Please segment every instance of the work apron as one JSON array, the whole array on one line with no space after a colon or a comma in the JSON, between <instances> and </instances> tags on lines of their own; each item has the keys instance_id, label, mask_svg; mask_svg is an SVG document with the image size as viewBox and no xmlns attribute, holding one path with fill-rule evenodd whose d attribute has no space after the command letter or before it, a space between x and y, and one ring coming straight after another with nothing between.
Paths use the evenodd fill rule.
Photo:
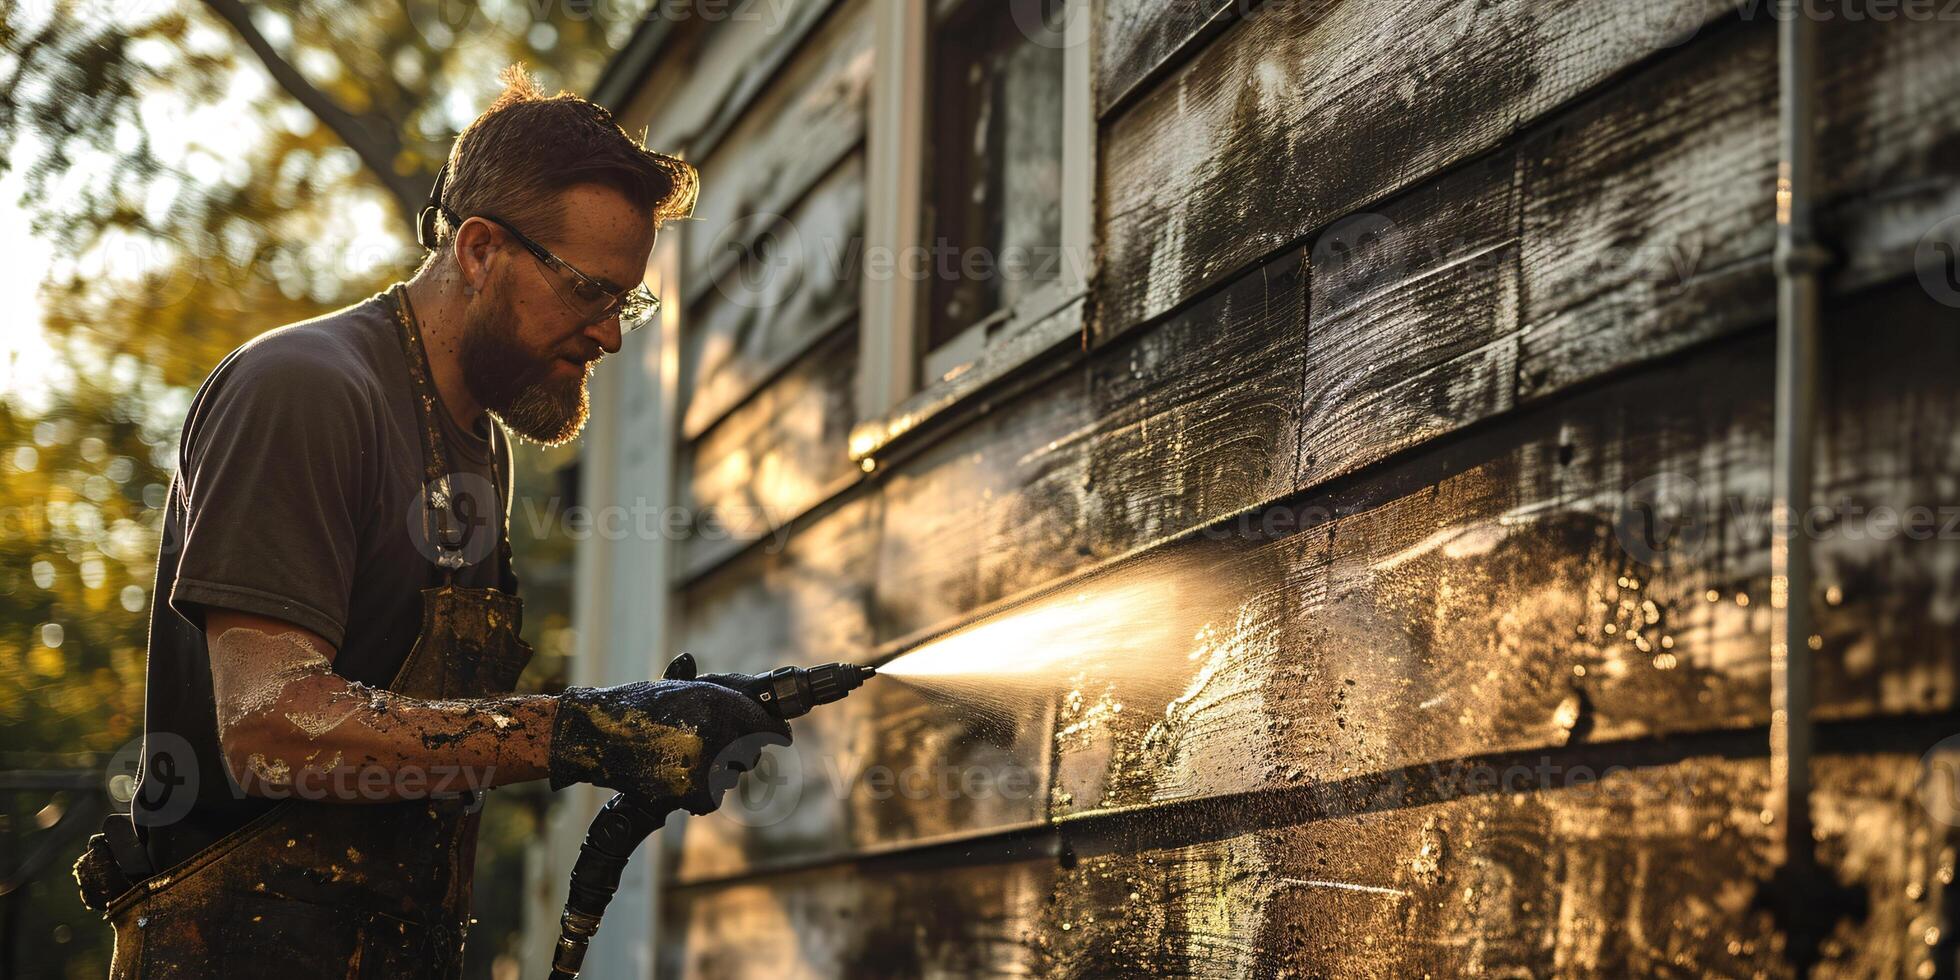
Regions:
<instances>
[{"instance_id":1,"label":"work apron","mask_svg":"<svg viewBox=\"0 0 1960 980\"><path fill-rule=\"evenodd\" d=\"M287 800L180 864L136 885L110 903L105 914L116 932L112 980L187 977L356 978L459 977L467 928L479 794L466 792L441 798L372 804ZM424 590L422 623L414 647L386 689L420 699L483 697L510 693L533 651L520 637L522 601L506 590L456 586L455 573L467 563L454 529L444 445L428 359L404 290L399 284L389 292L413 386L427 478L425 513L437 527L425 537L435 549L442 584ZM498 520L500 581L510 588L509 545Z\"/></svg>"}]
</instances>

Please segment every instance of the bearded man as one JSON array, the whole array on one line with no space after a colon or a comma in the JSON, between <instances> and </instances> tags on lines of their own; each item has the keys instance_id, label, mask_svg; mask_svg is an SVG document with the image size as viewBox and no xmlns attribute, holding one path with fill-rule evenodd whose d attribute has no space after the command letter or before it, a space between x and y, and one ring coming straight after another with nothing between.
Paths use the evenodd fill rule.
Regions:
<instances>
[{"instance_id":1,"label":"bearded man","mask_svg":"<svg viewBox=\"0 0 1960 980\"><path fill-rule=\"evenodd\" d=\"M585 781L705 813L766 743L787 743L789 729L747 697L715 682L663 681L535 696L510 694L529 656L509 554L510 432L546 445L573 439L587 418L587 377L657 306L642 281L659 225L691 210L697 179L688 164L646 150L597 105L565 93L548 98L515 69L502 96L457 138L417 231L431 255L412 279L351 307L259 336L219 363L190 406L167 508L150 633L143 770L131 818L112 818L76 868L86 896L116 927L113 977L456 977L461 967L479 794L498 785L547 777L554 788Z\"/></svg>"}]
</instances>

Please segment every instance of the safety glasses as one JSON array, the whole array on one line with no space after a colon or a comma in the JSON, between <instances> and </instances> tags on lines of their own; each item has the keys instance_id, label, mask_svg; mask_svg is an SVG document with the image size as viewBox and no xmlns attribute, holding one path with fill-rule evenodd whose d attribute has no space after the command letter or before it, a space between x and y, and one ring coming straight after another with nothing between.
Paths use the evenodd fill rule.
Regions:
<instances>
[{"instance_id":1,"label":"safety glasses","mask_svg":"<svg viewBox=\"0 0 1960 980\"><path fill-rule=\"evenodd\" d=\"M630 333L652 321L660 309L660 299L643 283L622 289L610 286L606 281L586 275L519 230L506 220L490 214L479 214L482 218L497 225L509 234L541 263L558 275L547 277L560 299L580 317L580 326L587 326L617 315L622 333ZM443 212L453 226L459 226L463 221L445 207Z\"/></svg>"}]
</instances>

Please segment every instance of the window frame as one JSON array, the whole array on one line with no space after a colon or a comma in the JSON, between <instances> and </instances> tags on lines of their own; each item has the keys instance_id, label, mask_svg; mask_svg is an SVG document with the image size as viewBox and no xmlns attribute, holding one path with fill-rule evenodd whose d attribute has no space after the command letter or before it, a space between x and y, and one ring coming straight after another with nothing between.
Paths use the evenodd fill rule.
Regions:
<instances>
[{"instance_id":1,"label":"window frame","mask_svg":"<svg viewBox=\"0 0 1960 980\"><path fill-rule=\"evenodd\" d=\"M874 13L874 61L866 136L867 186L883 190L867 195L856 424L849 440L849 454L867 473L876 467L875 457L902 437L1082 334L1087 294L1099 262L1094 234L1098 123L1093 106L1093 32L1095 0L1068 0L1064 31L1063 154L1061 184L1061 268L1056 279L1033 290L1000 312L978 357L942 378L919 379L925 298L932 283L907 271L906 257L924 255L926 108L931 82L927 59L935 18L931 0L887 0Z\"/></svg>"}]
</instances>

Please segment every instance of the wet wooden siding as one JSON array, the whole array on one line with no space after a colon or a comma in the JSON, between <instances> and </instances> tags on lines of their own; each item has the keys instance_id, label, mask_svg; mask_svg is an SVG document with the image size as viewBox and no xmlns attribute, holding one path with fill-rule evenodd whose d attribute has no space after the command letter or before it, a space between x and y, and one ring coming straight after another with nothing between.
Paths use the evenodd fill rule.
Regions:
<instances>
[{"instance_id":1,"label":"wet wooden siding","mask_svg":"<svg viewBox=\"0 0 1960 980\"><path fill-rule=\"evenodd\" d=\"M712 520L684 543L674 643L721 670L880 657L924 635L1050 599L1176 585L1164 629L1197 638L1173 675L975 715L881 683L797 723L799 771L739 809L673 829L659 939L663 973L679 976L1622 974L1788 972L1765 894L1768 526L1776 27L1719 2L1105 3L1098 10L1101 259L1083 344L967 397L866 476L848 461L860 285L848 257L861 227L869 4L799 4L795 30L735 36L735 21L669 42L702 64L713 50L744 50L769 70L655 71L640 102L654 116L685 101L669 131L705 146L702 220L685 230L684 499ZM1819 499L1900 509L1960 500L1960 332L1912 278L1914 246L1960 197L1960 24L1894 19L1826 28L1826 226L1837 249ZM1869 908L1832 928L1827 975L1911 974L1949 949L1954 834L1915 798L1923 751L1953 726L1960 540L1838 534L1819 543L1819 824L1832 868ZM1023 781L983 793L877 792L862 776L880 765L896 772L1013 772ZM1449 775L1547 763L1606 779L1502 792ZM1652 508L1686 507L1691 525L1654 528Z\"/></svg>"}]
</instances>

